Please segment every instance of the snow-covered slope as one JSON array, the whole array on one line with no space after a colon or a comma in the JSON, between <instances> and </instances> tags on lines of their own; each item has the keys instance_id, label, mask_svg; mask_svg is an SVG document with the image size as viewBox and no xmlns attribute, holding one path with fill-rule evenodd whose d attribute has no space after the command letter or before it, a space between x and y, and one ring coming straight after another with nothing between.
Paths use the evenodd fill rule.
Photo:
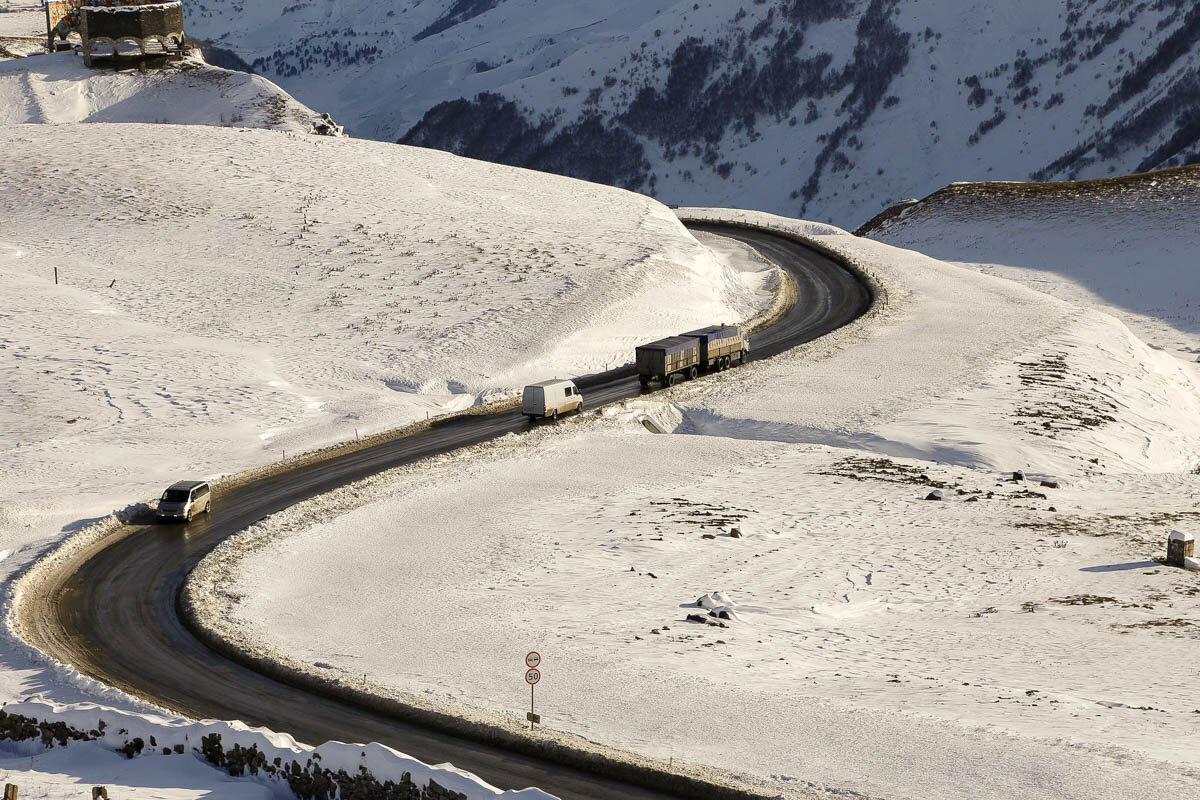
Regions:
<instances>
[{"instance_id":1,"label":"snow-covered slope","mask_svg":"<svg viewBox=\"0 0 1200 800\"><path fill-rule=\"evenodd\" d=\"M299 103L272 82L259 76L210 66L197 56L181 62L171 62L142 73L136 70L88 69L76 53L62 52L0 62L0 126L27 123L130 122L218 125L263 128L309 133L324 122L319 114Z\"/></svg>"},{"instance_id":2,"label":"snow-covered slope","mask_svg":"<svg viewBox=\"0 0 1200 800\"><path fill-rule=\"evenodd\" d=\"M1106 180L1043 184L984 183L952 185L919 202L882 215L859 233L889 244L919 250L940 259L966 263L987 273L1009 278L1063 299L1101 307L1126 322L1144 341L1194 363L1200 355L1200 274L1195 255L1200 249L1200 166Z\"/></svg>"},{"instance_id":3,"label":"snow-covered slope","mask_svg":"<svg viewBox=\"0 0 1200 800\"><path fill-rule=\"evenodd\" d=\"M547 377L589 373L628 362L635 342L721 320L746 319L771 302L770 273L737 274L693 238L663 205L624 191L399 145L261 130L165 125L19 125L0 128L4 165L0 178L0 464L0 547L14 547L160 493L166 481L235 471L465 407Z\"/></svg>"},{"instance_id":4,"label":"snow-covered slope","mask_svg":"<svg viewBox=\"0 0 1200 800\"><path fill-rule=\"evenodd\" d=\"M988 0L778 0L737 4L686 0L439 0L398 4L373 0L315 3L188 0L190 31L234 50L310 105L330 111L357 136L405 141L630 187L676 202L758 208L856 226L896 200L923 195L955 180L1093 177L1200 160L1200 67L1193 57L1200 39L1200 7L1189 0L1085 0L992 2Z\"/></svg>"}]
</instances>

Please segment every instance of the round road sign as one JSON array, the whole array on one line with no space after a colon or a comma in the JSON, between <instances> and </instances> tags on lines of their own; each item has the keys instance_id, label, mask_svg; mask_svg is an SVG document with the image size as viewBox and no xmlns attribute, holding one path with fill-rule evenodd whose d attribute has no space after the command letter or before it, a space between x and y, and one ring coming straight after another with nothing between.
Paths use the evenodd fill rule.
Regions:
<instances>
[{"instance_id":1,"label":"round road sign","mask_svg":"<svg viewBox=\"0 0 1200 800\"><path fill-rule=\"evenodd\" d=\"M540 681L541 675L539 670L531 668L525 674L525 681L532 686L536 684Z\"/></svg>"},{"instance_id":2,"label":"round road sign","mask_svg":"<svg viewBox=\"0 0 1200 800\"><path fill-rule=\"evenodd\" d=\"M527 654L525 661L528 668L536 668L540 665L541 657L537 651L532 651Z\"/></svg>"}]
</instances>

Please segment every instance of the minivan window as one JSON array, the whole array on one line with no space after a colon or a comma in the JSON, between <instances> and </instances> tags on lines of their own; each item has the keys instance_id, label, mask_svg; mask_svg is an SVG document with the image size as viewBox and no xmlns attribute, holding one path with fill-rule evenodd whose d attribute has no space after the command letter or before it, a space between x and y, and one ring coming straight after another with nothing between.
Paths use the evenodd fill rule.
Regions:
<instances>
[{"instance_id":1,"label":"minivan window","mask_svg":"<svg viewBox=\"0 0 1200 800\"><path fill-rule=\"evenodd\" d=\"M168 502L187 502L189 498L189 492L185 490L179 490L169 489L164 492L161 500Z\"/></svg>"},{"instance_id":2,"label":"minivan window","mask_svg":"<svg viewBox=\"0 0 1200 800\"><path fill-rule=\"evenodd\" d=\"M572 396L573 392L573 388L568 386L565 390L565 395L568 396Z\"/></svg>"}]
</instances>

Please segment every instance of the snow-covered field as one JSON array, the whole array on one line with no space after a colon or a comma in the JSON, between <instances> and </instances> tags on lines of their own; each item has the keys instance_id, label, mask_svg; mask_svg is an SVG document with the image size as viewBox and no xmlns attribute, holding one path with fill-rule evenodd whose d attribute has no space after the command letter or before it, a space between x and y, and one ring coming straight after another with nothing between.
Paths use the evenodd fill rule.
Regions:
<instances>
[{"instance_id":1,"label":"snow-covered field","mask_svg":"<svg viewBox=\"0 0 1200 800\"><path fill-rule=\"evenodd\" d=\"M1002 279L823 227L754 215L752 220L803 232L871 269L888 289L889 303L875 316L790 354L641 402L379 478L283 512L218 552L209 567L228 580L208 584L231 636L327 675L369 675L372 685L510 719L523 712L522 655L535 648L544 656L538 708L549 727L660 758L718 767L789 794L811 785L888 798L1111 798L1200 796L1200 731L1191 679L1200 611L1200 580L1158 563L1169 530L1200 526L1200 380L1194 366L1145 345L1110 315ZM1172 259L1171 230L1137 230L1142 252ZM1089 228L1093 247L1132 229L1116 211ZM643 420L676 435L653 435ZM728 621L707 612L726 605Z\"/></svg>"}]
</instances>

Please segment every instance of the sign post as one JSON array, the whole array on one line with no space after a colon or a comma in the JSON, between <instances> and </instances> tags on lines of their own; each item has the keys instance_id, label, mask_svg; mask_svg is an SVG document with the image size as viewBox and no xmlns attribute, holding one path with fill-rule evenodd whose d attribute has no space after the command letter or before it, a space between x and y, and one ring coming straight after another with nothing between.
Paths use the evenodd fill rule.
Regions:
<instances>
[{"instance_id":1,"label":"sign post","mask_svg":"<svg viewBox=\"0 0 1200 800\"><path fill-rule=\"evenodd\" d=\"M536 651L532 651L526 655L525 661L527 668L525 675L525 681L530 685L531 701L530 711L527 715L527 718L530 723L530 730L533 731L535 723L540 722L540 716L534 712L534 688L541 678L541 674L539 668L541 661L541 655Z\"/></svg>"}]
</instances>

